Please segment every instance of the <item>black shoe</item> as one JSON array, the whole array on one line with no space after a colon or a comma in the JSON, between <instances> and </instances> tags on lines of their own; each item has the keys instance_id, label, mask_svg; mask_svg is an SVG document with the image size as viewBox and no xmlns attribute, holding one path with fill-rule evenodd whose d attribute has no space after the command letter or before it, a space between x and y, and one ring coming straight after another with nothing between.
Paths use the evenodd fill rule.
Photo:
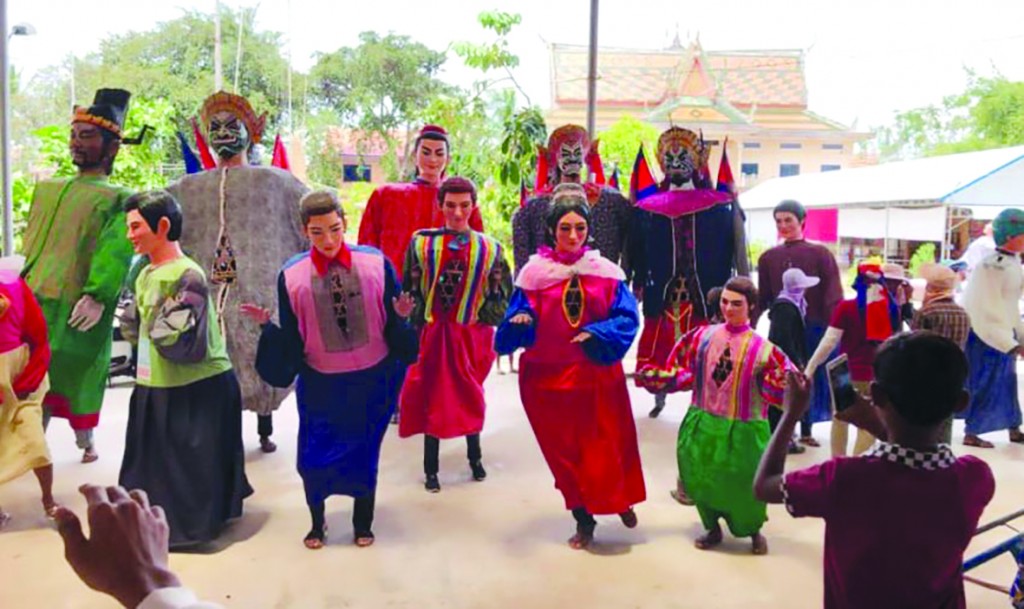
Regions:
<instances>
[{"instance_id":1,"label":"black shoe","mask_svg":"<svg viewBox=\"0 0 1024 609\"><path fill-rule=\"evenodd\" d=\"M425 480L424 488L429 492L434 493L440 492L441 488L437 474L427 474Z\"/></svg>"},{"instance_id":2,"label":"black shoe","mask_svg":"<svg viewBox=\"0 0 1024 609\"><path fill-rule=\"evenodd\" d=\"M470 461L470 465L472 472L473 479L476 481L482 481L486 479L487 475L486 471L482 465L482 463L479 459L475 461Z\"/></svg>"},{"instance_id":3,"label":"black shoe","mask_svg":"<svg viewBox=\"0 0 1024 609\"><path fill-rule=\"evenodd\" d=\"M271 440L269 436L262 436L260 439L260 448L263 453L274 453L277 449L277 445Z\"/></svg>"},{"instance_id":4,"label":"black shoe","mask_svg":"<svg viewBox=\"0 0 1024 609\"><path fill-rule=\"evenodd\" d=\"M666 394L655 394L655 406L649 413L649 418L657 418L665 407L666 403Z\"/></svg>"}]
</instances>

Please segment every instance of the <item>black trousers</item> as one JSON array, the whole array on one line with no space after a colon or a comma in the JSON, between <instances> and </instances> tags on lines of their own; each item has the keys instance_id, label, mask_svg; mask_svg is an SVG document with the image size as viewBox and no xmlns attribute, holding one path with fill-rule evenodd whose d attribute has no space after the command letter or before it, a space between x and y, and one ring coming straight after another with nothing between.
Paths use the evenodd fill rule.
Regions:
<instances>
[{"instance_id":1,"label":"black trousers","mask_svg":"<svg viewBox=\"0 0 1024 609\"><path fill-rule=\"evenodd\" d=\"M424 435L424 472L428 475L436 475L439 470L439 452L440 440L434 436ZM471 462L482 460L482 454L479 434L466 435L467 449L467 459Z\"/></svg>"},{"instance_id":2,"label":"black trousers","mask_svg":"<svg viewBox=\"0 0 1024 609\"><path fill-rule=\"evenodd\" d=\"M354 504L352 520L353 528L356 534L367 533L372 531L372 525L374 517L375 505L375 490L363 496L354 498ZM311 515L314 529L323 530L325 521L325 504L321 503L318 505L309 505Z\"/></svg>"},{"instance_id":3,"label":"black trousers","mask_svg":"<svg viewBox=\"0 0 1024 609\"><path fill-rule=\"evenodd\" d=\"M771 432L773 433L778 426L781 420L783 412L779 408L770 407L768 410L768 416ZM810 415L808 412L800 423L800 433L802 437L807 437L811 435L811 431L812 425L810 421Z\"/></svg>"},{"instance_id":4,"label":"black trousers","mask_svg":"<svg viewBox=\"0 0 1024 609\"><path fill-rule=\"evenodd\" d=\"M266 415L257 415L258 421L258 435L262 438L270 437L273 433L273 414L268 414Z\"/></svg>"}]
</instances>

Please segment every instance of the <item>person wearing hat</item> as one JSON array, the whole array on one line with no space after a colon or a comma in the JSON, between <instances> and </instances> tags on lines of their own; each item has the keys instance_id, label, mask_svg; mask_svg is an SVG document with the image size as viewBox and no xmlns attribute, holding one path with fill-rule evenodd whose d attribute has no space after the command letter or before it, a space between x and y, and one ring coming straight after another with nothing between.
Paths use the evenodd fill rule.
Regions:
<instances>
[{"instance_id":1,"label":"person wearing hat","mask_svg":"<svg viewBox=\"0 0 1024 609\"><path fill-rule=\"evenodd\" d=\"M513 214L512 222L515 271L517 275L539 248L547 243L547 218L554 196L554 189L563 184L577 184L584 187L587 199L592 207L593 220L590 238L593 246L603 256L616 264L624 264L632 214L632 206L619 190L605 185L603 169L598 151L598 141L590 138L585 127L569 124L557 128L550 134L547 147L539 147L537 181L534 196L530 198ZM588 174L584 184L584 167Z\"/></svg>"},{"instance_id":2,"label":"person wearing hat","mask_svg":"<svg viewBox=\"0 0 1024 609\"><path fill-rule=\"evenodd\" d=\"M201 107L200 118L217 159L217 168L188 175L166 187L182 207L185 229L180 239L181 246L206 271L214 298L214 304L241 389L243 408L257 413L260 448L266 454L274 451L272 414L288 395L288 390L273 387L262 380L254 367L260 330L246 321L240 311L242 302L270 308L274 303L277 272L286 261L306 249L306 241L299 217L299 201L309 189L287 170L250 164L250 153L262 138L267 115L257 115L247 99L239 95L220 91L208 97Z\"/></svg>"},{"instance_id":3,"label":"person wearing hat","mask_svg":"<svg viewBox=\"0 0 1024 609\"><path fill-rule=\"evenodd\" d=\"M884 282L886 289L898 306L899 318L898 329L902 329L904 324L911 325L915 314L915 310L912 303L913 288L908 279L904 268L896 263L885 263L880 266L884 277Z\"/></svg>"},{"instance_id":4,"label":"person wearing hat","mask_svg":"<svg viewBox=\"0 0 1024 609\"><path fill-rule=\"evenodd\" d=\"M368 200L360 221L357 241L359 245L371 246L381 250L394 267L399 277L403 276L406 250L414 234L419 230L444 227L445 221L437 200L440 185L444 179L451 154L449 134L442 126L428 124L422 127L414 142L415 173L412 182L387 183L377 188ZM482 233L484 229L479 207L474 205L469 218L469 228ZM396 368L397 382L401 387L406 369ZM399 412L396 408L391 423L398 423Z\"/></svg>"},{"instance_id":5,"label":"person wearing hat","mask_svg":"<svg viewBox=\"0 0 1024 609\"><path fill-rule=\"evenodd\" d=\"M40 181L35 189L21 249L26 259L22 275L35 295L46 319L52 356L50 390L44 400L44 426L52 416L68 419L75 433L77 446L83 450L83 464L99 459L93 443L93 430L98 424L108 375L115 308L132 256L132 247L125 235L123 203L131 194L128 190L108 182L121 144L137 142L123 139L123 127L131 93L120 89L99 89L90 108L77 107L72 118L70 141L71 158L77 169L77 176Z\"/></svg>"},{"instance_id":6,"label":"person wearing hat","mask_svg":"<svg viewBox=\"0 0 1024 609\"><path fill-rule=\"evenodd\" d=\"M856 293L854 298L841 301L835 308L828 328L805 368L805 374L811 379L821 365L830 359L837 347L840 354L848 355L850 375L854 388L862 395L868 395L870 385L874 378L873 364L877 346L899 331L901 321L899 307L891 291L887 289L886 280L881 265L864 263L859 265L853 287ZM833 457L847 455L848 432L849 423L834 418L831 433L831 453ZM869 449L876 440L867 430L858 428L853 454L858 455Z\"/></svg>"},{"instance_id":7,"label":"person wearing hat","mask_svg":"<svg viewBox=\"0 0 1024 609\"><path fill-rule=\"evenodd\" d=\"M805 328L805 319L807 308L806 291L818 285L821 280L817 277L807 276L800 268L792 267L784 272L782 278L782 289L767 313L771 322L768 337L770 341L781 349L794 365L802 369L806 366L808 359L808 351ZM770 427L773 434L781 419L781 409L771 408L768 412ZM801 436L810 436L810 419L806 415L801 422ZM799 454L804 452L806 448L791 440L788 450L790 454Z\"/></svg>"},{"instance_id":8,"label":"person wearing hat","mask_svg":"<svg viewBox=\"0 0 1024 609\"><path fill-rule=\"evenodd\" d=\"M784 200L774 207L773 216L782 243L764 252L757 262L760 311L768 311L783 289L783 275L788 268L799 268L807 276L820 278L818 285L808 288L805 295L806 303L805 327L806 331L807 351L813 353L818 347L831 319L834 310L843 297L842 283L837 263L830 250L823 245L806 240L804 235L807 213L803 205L793 200ZM812 384L812 400L805 423L801 427L800 443L818 447L818 442L811 434L813 423L831 420L831 401L824 369Z\"/></svg>"},{"instance_id":9,"label":"person wearing hat","mask_svg":"<svg viewBox=\"0 0 1024 609\"><path fill-rule=\"evenodd\" d=\"M1008 429L1010 442L1024 444L1024 434L1020 429L1022 419L1017 390L1016 361L1024 352L1024 325L1019 310L1019 302L1024 284L1020 255L1024 250L1024 210L1011 208L1000 213L992 223L996 251L983 259L972 271L964 296L964 307L970 316L971 328L966 348L970 371L967 384L972 398L966 412L965 445L986 448L994 447L992 443L980 438L981 434Z\"/></svg>"},{"instance_id":10,"label":"person wearing hat","mask_svg":"<svg viewBox=\"0 0 1024 609\"><path fill-rule=\"evenodd\" d=\"M918 274L926 280L925 294L922 307L914 316L910 327L914 330L928 330L950 339L958 345L961 350L965 349L970 331L970 318L966 310L955 302L954 297L958 282L957 273L947 266L935 263L922 265ZM947 444L951 443L952 423L951 416L943 429L943 441Z\"/></svg>"}]
</instances>

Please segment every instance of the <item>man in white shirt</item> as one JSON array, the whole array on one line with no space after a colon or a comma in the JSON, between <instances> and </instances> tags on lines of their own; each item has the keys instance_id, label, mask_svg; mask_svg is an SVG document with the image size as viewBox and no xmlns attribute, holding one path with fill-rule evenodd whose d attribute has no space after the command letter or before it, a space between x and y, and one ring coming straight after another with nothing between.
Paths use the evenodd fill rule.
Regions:
<instances>
[{"instance_id":1,"label":"man in white shirt","mask_svg":"<svg viewBox=\"0 0 1024 609\"><path fill-rule=\"evenodd\" d=\"M970 371L968 382L971 399L966 415L965 445L986 448L994 447L992 443L980 438L981 434L1008 429L1010 442L1024 444L1024 434L1020 429L1022 418L1017 391L1016 363L1019 356L1024 355L1024 327L1018 306L1024 284L1020 255L1024 250L1024 209L1007 209L1000 213L992 223L996 250L984 258L975 268L966 289L963 305L971 319L971 329L966 348Z\"/></svg>"},{"instance_id":2,"label":"man in white shirt","mask_svg":"<svg viewBox=\"0 0 1024 609\"><path fill-rule=\"evenodd\" d=\"M131 609L222 609L217 605L198 601L191 591L182 587L177 577L168 567L169 527L162 508L150 505L145 492L138 490L128 491L119 486L105 487L84 484L79 490L86 497L90 537L85 538L79 517L67 507L59 507L55 515L59 532L64 542L66 559L83 582L91 588L114 597L122 606Z\"/></svg>"}]
</instances>

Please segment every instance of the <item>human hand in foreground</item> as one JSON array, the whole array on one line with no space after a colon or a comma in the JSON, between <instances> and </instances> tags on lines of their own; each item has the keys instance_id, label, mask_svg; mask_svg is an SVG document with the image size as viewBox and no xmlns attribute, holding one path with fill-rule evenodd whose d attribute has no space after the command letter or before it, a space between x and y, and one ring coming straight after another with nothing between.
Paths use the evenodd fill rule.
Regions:
<instances>
[{"instance_id":1,"label":"human hand in foreground","mask_svg":"<svg viewBox=\"0 0 1024 609\"><path fill-rule=\"evenodd\" d=\"M533 323L533 318L530 314L526 313L519 313L511 318L509 322L513 324L528 325Z\"/></svg>"},{"instance_id":2,"label":"human hand in foreground","mask_svg":"<svg viewBox=\"0 0 1024 609\"><path fill-rule=\"evenodd\" d=\"M786 380L785 391L783 399L783 407L785 412L790 413L798 420L803 418L809 408L812 380L801 371L791 370L786 373Z\"/></svg>"},{"instance_id":3,"label":"human hand in foreground","mask_svg":"<svg viewBox=\"0 0 1024 609\"><path fill-rule=\"evenodd\" d=\"M269 323L271 318L271 313L268 309L252 304L244 303L239 306L242 314L260 325L263 325Z\"/></svg>"},{"instance_id":4,"label":"human hand in foreground","mask_svg":"<svg viewBox=\"0 0 1024 609\"><path fill-rule=\"evenodd\" d=\"M575 336L570 342L573 343L581 343L586 341L593 337L589 332L581 332Z\"/></svg>"},{"instance_id":5,"label":"human hand in foreground","mask_svg":"<svg viewBox=\"0 0 1024 609\"><path fill-rule=\"evenodd\" d=\"M403 318L408 318L412 313L415 307L415 301L409 292L402 292L400 295L392 300L393 307L397 315Z\"/></svg>"},{"instance_id":6,"label":"human hand in foreground","mask_svg":"<svg viewBox=\"0 0 1024 609\"><path fill-rule=\"evenodd\" d=\"M86 332L95 327L102 317L104 310L104 305L98 302L91 295L83 295L76 303L69 318L68 323L71 327L82 332Z\"/></svg>"},{"instance_id":7,"label":"human hand in foreground","mask_svg":"<svg viewBox=\"0 0 1024 609\"><path fill-rule=\"evenodd\" d=\"M846 409L835 414L836 420L848 423L860 429L867 431L879 439L886 441L888 432L881 419L878 412L870 398L863 395L855 390L856 397L854 403Z\"/></svg>"},{"instance_id":8,"label":"human hand in foreground","mask_svg":"<svg viewBox=\"0 0 1024 609\"><path fill-rule=\"evenodd\" d=\"M64 542L66 559L80 579L91 588L114 597L125 607L134 609L153 591L164 588L181 586L179 580L167 567L169 528L163 509L158 506L150 506L146 493L140 490L127 491L120 486L104 487L86 484L78 489L86 497L90 537L84 536L80 520L74 512L61 505L55 515L59 532Z\"/></svg>"}]
</instances>

